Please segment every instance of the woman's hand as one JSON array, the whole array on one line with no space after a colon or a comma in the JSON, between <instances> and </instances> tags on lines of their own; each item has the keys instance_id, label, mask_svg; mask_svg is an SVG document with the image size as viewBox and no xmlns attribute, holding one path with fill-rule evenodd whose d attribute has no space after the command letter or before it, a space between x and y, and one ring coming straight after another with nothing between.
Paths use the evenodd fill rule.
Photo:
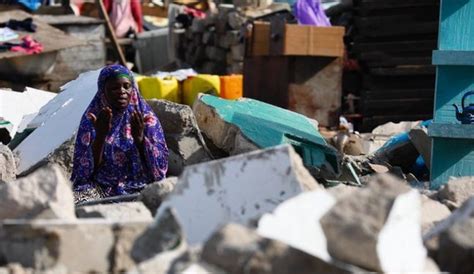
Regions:
<instances>
[{"instance_id":1,"label":"woman's hand","mask_svg":"<svg viewBox=\"0 0 474 274\"><path fill-rule=\"evenodd\" d=\"M99 113L97 118L93 113L88 113L88 116L94 127L96 131L96 135L100 137L105 138L109 132L112 126L111 124L112 118L112 110L108 107L104 107Z\"/></svg>"},{"instance_id":2,"label":"woman's hand","mask_svg":"<svg viewBox=\"0 0 474 274\"><path fill-rule=\"evenodd\" d=\"M136 110L132 112L131 122L132 130L132 135L136 143L140 145L143 143L144 138L144 134L145 124L144 119L142 113Z\"/></svg>"}]
</instances>

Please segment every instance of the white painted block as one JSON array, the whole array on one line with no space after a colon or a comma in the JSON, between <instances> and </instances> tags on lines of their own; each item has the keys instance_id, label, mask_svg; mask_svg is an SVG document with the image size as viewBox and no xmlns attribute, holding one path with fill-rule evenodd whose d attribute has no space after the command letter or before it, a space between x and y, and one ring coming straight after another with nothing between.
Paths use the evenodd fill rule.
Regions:
<instances>
[{"instance_id":1,"label":"white painted block","mask_svg":"<svg viewBox=\"0 0 474 274\"><path fill-rule=\"evenodd\" d=\"M168 207L176 209L177 217L182 226L189 243L194 244L203 243L216 230L221 226L230 222L239 223L245 225L252 221L257 221L263 213L270 212L282 202L307 190L313 190L320 187L303 166L301 159L288 144L264 150L256 151L232 157L187 167L179 178L175 189L162 204L158 211L157 220Z\"/></svg>"},{"instance_id":2,"label":"white painted block","mask_svg":"<svg viewBox=\"0 0 474 274\"><path fill-rule=\"evenodd\" d=\"M322 216L332 208L336 202L335 198L322 189L310 192L303 193L286 201L278 206L272 214L266 214L259 220L258 229L258 233L264 237L280 241L292 247L317 257L327 262L331 259L327 249L327 241L323 230L319 221Z\"/></svg>"},{"instance_id":3,"label":"white painted block","mask_svg":"<svg viewBox=\"0 0 474 274\"><path fill-rule=\"evenodd\" d=\"M68 140L76 133L81 117L96 93L99 70L82 74L75 80L70 82L65 85L63 91L41 108L38 114L28 126L29 128L34 127L38 128L22 142L14 151L18 155L20 160L18 168L18 173L24 172L46 157L67 140Z\"/></svg>"},{"instance_id":4,"label":"white painted block","mask_svg":"<svg viewBox=\"0 0 474 274\"><path fill-rule=\"evenodd\" d=\"M18 128L22 121L24 116L31 115L36 113L56 95L55 93L39 90L31 88L27 88L25 92L18 92L12 91L0 90L0 117L2 117L13 125L10 135L13 138L15 134L18 130Z\"/></svg>"}]
</instances>

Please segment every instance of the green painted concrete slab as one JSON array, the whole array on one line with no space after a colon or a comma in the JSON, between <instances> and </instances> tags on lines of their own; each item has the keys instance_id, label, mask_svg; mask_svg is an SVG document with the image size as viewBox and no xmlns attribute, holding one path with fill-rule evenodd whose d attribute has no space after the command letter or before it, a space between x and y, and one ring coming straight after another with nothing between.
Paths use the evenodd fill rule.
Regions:
<instances>
[{"instance_id":1,"label":"green painted concrete slab","mask_svg":"<svg viewBox=\"0 0 474 274\"><path fill-rule=\"evenodd\" d=\"M231 123L238 127L245 136L255 144L261 148L266 148L276 146L282 144L291 144L302 158L305 165L307 166L320 168L329 163L335 172L339 174L339 159L338 152L332 147L327 144L311 120L300 114L290 111L256 100L246 98L238 100L227 100L210 95L203 95L200 100L204 103L214 108L217 112L226 122Z\"/></svg>"}]
</instances>

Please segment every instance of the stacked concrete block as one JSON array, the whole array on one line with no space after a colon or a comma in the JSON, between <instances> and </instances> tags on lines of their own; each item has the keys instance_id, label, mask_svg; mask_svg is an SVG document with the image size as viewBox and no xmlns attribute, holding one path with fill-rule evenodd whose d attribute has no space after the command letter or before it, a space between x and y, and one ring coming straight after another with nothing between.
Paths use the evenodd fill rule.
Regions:
<instances>
[{"instance_id":1,"label":"stacked concrete block","mask_svg":"<svg viewBox=\"0 0 474 274\"><path fill-rule=\"evenodd\" d=\"M242 15L231 6L227 5L220 5L217 13L208 13L204 19L194 18L192 23L189 27L180 29L185 32L179 44L175 45L177 52L181 51L183 53L179 58L190 65L200 73L219 74L219 75L232 74L240 74L243 72L244 46L243 35L241 30L247 20L247 18Z\"/></svg>"}]
</instances>

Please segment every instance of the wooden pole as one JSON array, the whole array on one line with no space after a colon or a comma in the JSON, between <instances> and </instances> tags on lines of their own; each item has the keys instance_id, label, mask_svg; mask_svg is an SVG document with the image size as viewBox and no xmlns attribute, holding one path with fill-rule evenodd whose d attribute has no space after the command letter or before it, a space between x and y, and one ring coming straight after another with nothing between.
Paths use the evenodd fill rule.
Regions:
<instances>
[{"instance_id":1,"label":"wooden pole","mask_svg":"<svg viewBox=\"0 0 474 274\"><path fill-rule=\"evenodd\" d=\"M115 50L119 57L119 63L124 66L126 66L126 60L121 48L115 35L114 29L110 21L110 19L107 12L102 0L97 0L97 3L99 7L99 13L101 16L106 22L107 31L109 35L109 37Z\"/></svg>"}]
</instances>

